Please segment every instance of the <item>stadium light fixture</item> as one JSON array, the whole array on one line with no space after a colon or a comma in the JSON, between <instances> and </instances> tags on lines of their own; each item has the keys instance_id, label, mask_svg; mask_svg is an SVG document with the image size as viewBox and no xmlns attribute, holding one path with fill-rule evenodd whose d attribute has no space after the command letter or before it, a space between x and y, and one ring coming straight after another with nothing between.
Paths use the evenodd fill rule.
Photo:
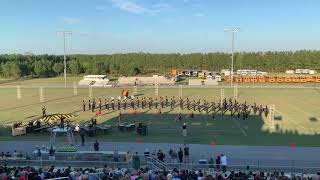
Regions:
<instances>
[{"instance_id":1,"label":"stadium light fixture","mask_svg":"<svg viewBox=\"0 0 320 180\"><path fill-rule=\"evenodd\" d=\"M64 41L64 75L65 87L67 82L67 77L66 73L67 69L66 58L66 50L65 46L66 42L66 36L71 35L72 35L72 31L67 31L63 30L65 31L57 31L57 35L63 35Z\"/></svg>"},{"instance_id":2,"label":"stadium light fixture","mask_svg":"<svg viewBox=\"0 0 320 180\"><path fill-rule=\"evenodd\" d=\"M234 56L234 34L240 31L240 28L226 28L225 27L224 32L227 32L232 33L232 40L231 44L232 42L231 47L232 45L231 51L232 55L231 56L231 66L230 77L231 75L230 84L232 87L233 83L233 72Z\"/></svg>"}]
</instances>

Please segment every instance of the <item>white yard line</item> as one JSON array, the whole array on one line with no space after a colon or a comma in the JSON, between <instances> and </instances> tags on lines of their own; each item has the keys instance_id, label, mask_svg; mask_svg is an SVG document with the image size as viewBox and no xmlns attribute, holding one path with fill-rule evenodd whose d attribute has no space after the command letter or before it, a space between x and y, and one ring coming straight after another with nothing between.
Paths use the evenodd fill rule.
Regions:
<instances>
[{"instance_id":1,"label":"white yard line","mask_svg":"<svg viewBox=\"0 0 320 180\"><path fill-rule=\"evenodd\" d=\"M277 112L288 119L289 121L306 130L309 131L314 132L309 128L307 128L301 124L294 120L288 116L286 115L282 112L277 109L276 108L276 112ZM248 94L244 92L247 96L250 96L256 100L258 100L258 98L254 96L250 95L248 95Z\"/></svg>"}]
</instances>

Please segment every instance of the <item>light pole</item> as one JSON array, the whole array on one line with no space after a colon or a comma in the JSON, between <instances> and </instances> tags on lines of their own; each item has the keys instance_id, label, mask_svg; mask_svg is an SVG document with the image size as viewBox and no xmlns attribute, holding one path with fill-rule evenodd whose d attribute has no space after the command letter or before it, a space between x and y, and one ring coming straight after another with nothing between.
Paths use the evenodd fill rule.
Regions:
<instances>
[{"instance_id":1,"label":"light pole","mask_svg":"<svg viewBox=\"0 0 320 180\"><path fill-rule=\"evenodd\" d=\"M230 83L231 87L233 84L233 72L234 56L234 35L235 33L240 31L240 28L227 28L223 30L225 31L223 32L228 32L232 33L232 48L231 52L232 50L231 61L231 66L230 77L231 75Z\"/></svg>"},{"instance_id":2,"label":"light pole","mask_svg":"<svg viewBox=\"0 0 320 180\"><path fill-rule=\"evenodd\" d=\"M64 75L65 87L67 82L67 81L66 77L67 79L66 71L67 71L66 56L66 50L65 46L66 42L66 36L68 35L72 35L72 31L57 31L57 34L62 34L64 39Z\"/></svg>"}]
</instances>

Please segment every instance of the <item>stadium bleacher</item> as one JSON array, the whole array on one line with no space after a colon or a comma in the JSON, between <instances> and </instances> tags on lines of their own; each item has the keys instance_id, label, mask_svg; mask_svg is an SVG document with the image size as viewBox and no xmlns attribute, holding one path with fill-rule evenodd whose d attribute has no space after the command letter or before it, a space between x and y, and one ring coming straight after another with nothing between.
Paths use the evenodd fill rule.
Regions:
<instances>
[{"instance_id":1,"label":"stadium bleacher","mask_svg":"<svg viewBox=\"0 0 320 180\"><path fill-rule=\"evenodd\" d=\"M169 85L174 85L175 83L174 81L163 76L156 76L152 77L119 77L118 82L119 85L136 85L134 84L141 85L152 85L156 84Z\"/></svg>"},{"instance_id":2,"label":"stadium bleacher","mask_svg":"<svg viewBox=\"0 0 320 180\"><path fill-rule=\"evenodd\" d=\"M104 75L85 75L83 79L78 82L78 85L81 86L86 86L103 87L110 86L109 83L109 79Z\"/></svg>"},{"instance_id":3,"label":"stadium bleacher","mask_svg":"<svg viewBox=\"0 0 320 180\"><path fill-rule=\"evenodd\" d=\"M185 169L178 169L176 168L170 171L149 169L148 167L136 169L111 167L106 164L102 167L90 167L88 164L88 168L75 168L68 166L64 168L52 166L44 167L33 167L29 166L25 167L9 167L6 165L0 165L0 179L12 180L17 179L23 180L44 179L54 179L89 180L101 180L121 179L149 180L149 179L156 180L184 180L182 179L191 180L252 180L299 180L318 180L320 177L320 173L313 174L301 173L280 172L276 171L275 172L251 171L249 168L244 171L230 171L224 172L217 170Z\"/></svg>"}]
</instances>

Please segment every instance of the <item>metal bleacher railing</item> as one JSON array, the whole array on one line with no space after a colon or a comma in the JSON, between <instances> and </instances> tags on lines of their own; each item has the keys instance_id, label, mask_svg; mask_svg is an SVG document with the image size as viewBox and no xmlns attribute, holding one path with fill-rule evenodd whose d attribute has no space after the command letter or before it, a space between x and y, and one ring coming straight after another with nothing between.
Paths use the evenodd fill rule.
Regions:
<instances>
[{"instance_id":1,"label":"metal bleacher railing","mask_svg":"<svg viewBox=\"0 0 320 180\"><path fill-rule=\"evenodd\" d=\"M146 163L148 166L149 167L155 170L159 170L164 169L171 171L173 169L165 163L161 161L157 158L154 156L147 156Z\"/></svg>"}]
</instances>

